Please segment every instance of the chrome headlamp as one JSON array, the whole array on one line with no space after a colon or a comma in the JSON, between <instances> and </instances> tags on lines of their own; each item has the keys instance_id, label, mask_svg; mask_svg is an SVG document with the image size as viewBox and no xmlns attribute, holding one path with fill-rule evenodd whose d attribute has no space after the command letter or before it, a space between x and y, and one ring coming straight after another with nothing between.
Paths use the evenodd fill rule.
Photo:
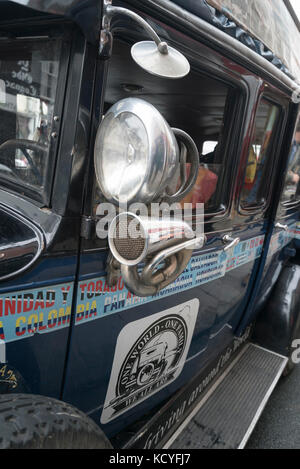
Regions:
<instances>
[{"instance_id":1,"label":"chrome headlamp","mask_svg":"<svg viewBox=\"0 0 300 469\"><path fill-rule=\"evenodd\" d=\"M149 204L154 201L177 202L188 194L194 185L198 174L199 156L197 148L190 136L181 130L171 128L157 109L147 102L136 98L128 98L118 102L110 108L99 127L96 138L94 155L96 176L100 187L106 199L122 208L129 207L134 202ZM111 223L109 229L109 244L113 257L108 257L108 269L109 283L114 284L118 269L114 260L118 262L125 283L129 290L139 296L153 295L177 278L186 267L191 257L193 247L203 245L204 236L195 239L191 228L183 222L174 220L167 225L159 219L140 218L131 213L121 213ZM136 222L139 228L137 235L131 233L132 222ZM148 259L141 274L138 270L138 264ZM189 160L189 176L187 177L186 164Z\"/></svg>"},{"instance_id":2,"label":"chrome headlamp","mask_svg":"<svg viewBox=\"0 0 300 469\"><path fill-rule=\"evenodd\" d=\"M122 207L135 202L149 203L167 198L171 202L184 197L194 184L198 173L199 158L197 149L193 141L185 132L171 128L156 108L146 101L135 98L128 98L120 101L111 107L100 124L96 138L94 155L96 176L100 187L106 199L111 202ZM192 166L188 180L184 182L179 190L173 195L168 194L168 187L175 180L182 159L177 139L182 142L190 157Z\"/></svg>"}]
</instances>

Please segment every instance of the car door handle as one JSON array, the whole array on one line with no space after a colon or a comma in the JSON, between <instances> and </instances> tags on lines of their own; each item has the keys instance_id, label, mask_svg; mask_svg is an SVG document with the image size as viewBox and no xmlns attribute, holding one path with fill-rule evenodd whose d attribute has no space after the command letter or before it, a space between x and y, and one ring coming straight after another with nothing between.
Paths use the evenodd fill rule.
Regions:
<instances>
[{"instance_id":1,"label":"car door handle","mask_svg":"<svg viewBox=\"0 0 300 469\"><path fill-rule=\"evenodd\" d=\"M224 248L224 250L225 252L236 246L240 243L240 237L234 238L229 235L225 235L222 239L223 243L228 245L226 245ZM226 244L228 243L230 244Z\"/></svg>"},{"instance_id":2,"label":"car door handle","mask_svg":"<svg viewBox=\"0 0 300 469\"><path fill-rule=\"evenodd\" d=\"M285 231L288 231L289 228L288 225L284 225L280 223L277 223L275 226L275 228L277 228L281 229Z\"/></svg>"}]
</instances>

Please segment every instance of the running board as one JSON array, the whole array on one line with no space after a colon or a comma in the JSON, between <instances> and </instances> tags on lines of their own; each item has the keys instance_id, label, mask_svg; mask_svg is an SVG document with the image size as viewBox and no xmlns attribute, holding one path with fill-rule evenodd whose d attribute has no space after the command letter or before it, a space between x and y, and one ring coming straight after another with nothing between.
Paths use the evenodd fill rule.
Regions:
<instances>
[{"instance_id":1,"label":"running board","mask_svg":"<svg viewBox=\"0 0 300 469\"><path fill-rule=\"evenodd\" d=\"M244 448L263 410L287 364L287 358L250 343L225 371L176 431L164 446L164 449L231 449Z\"/></svg>"}]
</instances>

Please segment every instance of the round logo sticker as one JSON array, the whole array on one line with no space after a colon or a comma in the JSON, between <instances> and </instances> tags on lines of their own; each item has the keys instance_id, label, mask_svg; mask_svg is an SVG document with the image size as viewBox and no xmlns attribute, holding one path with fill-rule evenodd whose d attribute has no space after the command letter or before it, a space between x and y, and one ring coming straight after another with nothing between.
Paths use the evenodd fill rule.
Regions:
<instances>
[{"instance_id":1,"label":"round logo sticker","mask_svg":"<svg viewBox=\"0 0 300 469\"><path fill-rule=\"evenodd\" d=\"M192 300L187 303L168 310L169 314L158 313L151 318L151 316L131 323L124 327L118 338L112 372L101 421L105 423L132 407L175 380L183 368L195 325L199 304L199 300Z\"/></svg>"},{"instance_id":2,"label":"round logo sticker","mask_svg":"<svg viewBox=\"0 0 300 469\"><path fill-rule=\"evenodd\" d=\"M154 385L158 386L161 379L165 382L174 373L179 362L185 347L187 336L187 326L184 320L178 316L173 315L162 319L156 322L147 329L139 338L129 352L125 359L118 378L116 394L121 397L140 391L144 388L150 386L152 391Z\"/></svg>"}]
</instances>

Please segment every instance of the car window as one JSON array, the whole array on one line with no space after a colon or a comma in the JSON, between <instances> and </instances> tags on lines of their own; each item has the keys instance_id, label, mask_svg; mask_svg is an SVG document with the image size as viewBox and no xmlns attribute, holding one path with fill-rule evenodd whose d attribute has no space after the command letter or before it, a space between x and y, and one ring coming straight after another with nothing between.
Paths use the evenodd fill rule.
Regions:
<instances>
[{"instance_id":1,"label":"car window","mask_svg":"<svg viewBox=\"0 0 300 469\"><path fill-rule=\"evenodd\" d=\"M0 177L2 184L10 183L14 190L30 189L40 194L44 192L46 183L49 179L49 150L59 67L60 41L56 40L25 40L1 41L0 48Z\"/></svg>"},{"instance_id":2,"label":"car window","mask_svg":"<svg viewBox=\"0 0 300 469\"><path fill-rule=\"evenodd\" d=\"M203 143L202 150L202 155L204 155L204 156L212 152L214 152L218 143L218 141L213 141L207 140Z\"/></svg>"},{"instance_id":3,"label":"car window","mask_svg":"<svg viewBox=\"0 0 300 469\"><path fill-rule=\"evenodd\" d=\"M294 203L300 201L300 114L298 120L296 127L294 135L290 152L288 158L288 167L283 191L281 201L282 203L287 204Z\"/></svg>"},{"instance_id":4,"label":"car window","mask_svg":"<svg viewBox=\"0 0 300 469\"><path fill-rule=\"evenodd\" d=\"M273 150L274 139L276 135L276 128L280 112L280 107L263 98L259 104L256 116L253 135L248 155L245 178L241 196L241 208L250 210L260 208L265 206L269 192L271 178L271 174L273 167L273 159L274 155Z\"/></svg>"},{"instance_id":5,"label":"car window","mask_svg":"<svg viewBox=\"0 0 300 469\"><path fill-rule=\"evenodd\" d=\"M191 203L194 209L197 203L205 203L205 214L214 213L224 206L229 192L225 183L226 157L226 143L229 137L228 123L232 121L232 114L229 109L233 102L236 91L232 86L207 74L203 74L194 68L186 77L179 80L170 80L162 78L154 77L146 73L132 61L124 59L130 56L130 46L122 41L115 38L114 45L114 53L109 63L107 85L105 96L104 113L119 100L131 97L137 97L153 104L163 116L171 127L181 129L188 133L196 143L199 152L200 166L197 181L193 190L181 203ZM94 189L93 213L103 199L99 188L95 182ZM168 192L173 194L179 186L179 181L174 178ZM190 168L188 163L186 169L187 176ZM180 172L178 167L178 178Z\"/></svg>"}]
</instances>

